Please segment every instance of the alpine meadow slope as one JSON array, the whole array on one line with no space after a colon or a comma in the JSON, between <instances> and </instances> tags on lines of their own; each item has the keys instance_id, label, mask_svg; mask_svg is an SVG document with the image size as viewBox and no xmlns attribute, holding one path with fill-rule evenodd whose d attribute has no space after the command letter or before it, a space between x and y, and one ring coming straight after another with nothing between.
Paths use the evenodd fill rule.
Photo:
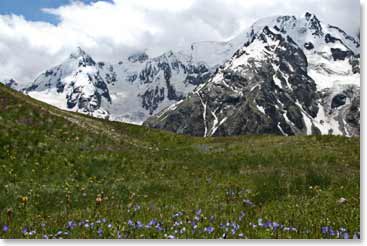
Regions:
<instances>
[{"instance_id":1,"label":"alpine meadow slope","mask_svg":"<svg viewBox=\"0 0 367 246\"><path fill-rule=\"evenodd\" d=\"M360 237L360 161L359 138L338 136L249 136L218 138L200 138L181 135L149 128L94 118L87 115L60 110L0 84L0 187L0 238L35 239L172 239L176 238L237 239L281 239L302 238L348 239Z\"/></svg>"}]
</instances>

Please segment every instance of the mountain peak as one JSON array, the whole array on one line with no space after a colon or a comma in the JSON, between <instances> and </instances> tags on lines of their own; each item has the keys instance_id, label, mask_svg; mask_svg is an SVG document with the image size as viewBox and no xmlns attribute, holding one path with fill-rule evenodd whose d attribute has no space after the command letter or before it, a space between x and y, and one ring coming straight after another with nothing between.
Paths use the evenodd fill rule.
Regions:
<instances>
[{"instance_id":1,"label":"mountain peak","mask_svg":"<svg viewBox=\"0 0 367 246\"><path fill-rule=\"evenodd\" d=\"M128 60L133 63L138 62L143 62L149 59L149 58L148 54L144 51L142 52L137 52L133 54L128 57Z\"/></svg>"},{"instance_id":2,"label":"mountain peak","mask_svg":"<svg viewBox=\"0 0 367 246\"><path fill-rule=\"evenodd\" d=\"M82 49L82 48L78 46L74 52L72 54L71 52L70 58L75 59L79 58L80 57L85 57L89 55Z\"/></svg>"}]
</instances>

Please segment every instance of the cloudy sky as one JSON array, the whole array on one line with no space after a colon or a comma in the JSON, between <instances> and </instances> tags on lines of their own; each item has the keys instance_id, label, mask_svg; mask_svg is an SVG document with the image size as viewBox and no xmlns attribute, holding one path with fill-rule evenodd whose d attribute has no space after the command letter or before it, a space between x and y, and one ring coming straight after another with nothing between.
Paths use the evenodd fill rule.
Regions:
<instances>
[{"instance_id":1,"label":"cloudy sky","mask_svg":"<svg viewBox=\"0 0 367 246\"><path fill-rule=\"evenodd\" d=\"M324 22L338 26L354 36L358 31L360 26L360 0L102 0L85 0L81 1L63 0L0 0L0 79L7 78L13 78L24 83L34 80L37 75L46 69L63 61L79 45L97 60L103 60L115 62L132 50L148 49L153 56L170 49L176 50L186 46L193 42L210 40L217 41L227 40L248 27L259 18L275 15L303 15L306 11L314 13Z\"/></svg>"}]
</instances>

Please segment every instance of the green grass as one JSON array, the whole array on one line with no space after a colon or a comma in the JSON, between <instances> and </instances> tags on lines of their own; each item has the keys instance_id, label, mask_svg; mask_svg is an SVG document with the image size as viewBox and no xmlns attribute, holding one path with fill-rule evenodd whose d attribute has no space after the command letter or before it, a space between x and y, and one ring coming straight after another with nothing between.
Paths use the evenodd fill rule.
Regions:
<instances>
[{"instance_id":1,"label":"green grass","mask_svg":"<svg viewBox=\"0 0 367 246\"><path fill-rule=\"evenodd\" d=\"M340 232L339 237L346 237L345 230L351 236L360 231L360 159L359 138L328 136L283 137L279 136L249 136L218 138L196 138L125 124L94 119L87 116L62 111L1 86L0 88L0 238L41 238L46 235L50 238L164 238L171 236L179 238L221 238L225 232L227 238L338 238L322 231L322 227L332 227ZM139 221L145 225L154 218L162 225L151 228L139 228ZM284 226L278 228L266 221L276 222ZM78 224L67 229L68 222ZM254 205L245 204L244 200L250 200ZM339 198L345 198L346 202L338 203ZM177 212L183 212L179 217L173 217ZM102 198L100 203L96 202L97 197ZM107 222L97 223L105 218ZM21 231L27 227L27 234ZM134 225L127 224L130 219ZM9 229L4 231L4 224Z\"/></svg>"}]
</instances>

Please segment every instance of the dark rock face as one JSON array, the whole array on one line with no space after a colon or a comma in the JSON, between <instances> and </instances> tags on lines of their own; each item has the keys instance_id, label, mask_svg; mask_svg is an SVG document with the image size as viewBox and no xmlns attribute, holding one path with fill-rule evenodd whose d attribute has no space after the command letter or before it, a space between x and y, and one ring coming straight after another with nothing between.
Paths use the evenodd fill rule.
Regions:
<instances>
[{"instance_id":1,"label":"dark rock face","mask_svg":"<svg viewBox=\"0 0 367 246\"><path fill-rule=\"evenodd\" d=\"M337 95L332 99L332 103L331 106L333 109L339 107L343 105L345 105L347 97L347 96L343 94L339 94Z\"/></svg>"},{"instance_id":2,"label":"dark rock face","mask_svg":"<svg viewBox=\"0 0 367 246\"><path fill-rule=\"evenodd\" d=\"M308 50L312 50L314 47L314 45L310 42L306 43L305 42L304 47Z\"/></svg>"},{"instance_id":3,"label":"dark rock face","mask_svg":"<svg viewBox=\"0 0 367 246\"><path fill-rule=\"evenodd\" d=\"M348 50L349 51L344 51L340 49L336 48L331 48L331 52L334 60L336 61L337 60L344 60L348 57L350 57L354 55L353 52Z\"/></svg>"},{"instance_id":4,"label":"dark rock face","mask_svg":"<svg viewBox=\"0 0 367 246\"><path fill-rule=\"evenodd\" d=\"M180 83L185 83L195 85L203 84L212 74L209 70L209 68L203 64L196 65L188 63L184 63L178 58L177 58L173 52L169 52L163 56L151 60L147 62L144 69L137 75L135 74L130 77L131 82L135 82L138 78L141 84L151 84L160 79L164 79L166 85L161 85L147 90L139 96L142 98L142 107L149 111L150 115L153 115L159 106L160 103L167 99L173 101L179 101L185 98L181 93L177 92L174 86L176 82L173 78L173 74L183 74L186 78Z\"/></svg>"},{"instance_id":5,"label":"dark rock face","mask_svg":"<svg viewBox=\"0 0 367 246\"><path fill-rule=\"evenodd\" d=\"M133 55L132 55L128 57L128 59L129 61L134 63L135 62L143 62L149 59L149 56L145 53L138 53Z\"/></svg>"},{"instance_id":6,"label":"dark rock face","mask_svg":"<svg viewBox=\"0 0 367 246\"><path fill-rule=\"evenodd\" d=\"M156 87L154 90L148 90L141 96L143 100L143 107L148 110L150 110L150 114L154 114L152 113L158 108L158 104L165 99L165 89Z\"/></svg>"},{"instance_id":7,"label":"dark rock face","mask_svg":"<svg viewBox=\"0 0 367 246\"><path fill-rule=\"evenodd\" d=\"M13 79L8 79L10 80L7 80L3 82L5 86L12 88L16 88L18 87L18 83L17 81Z\"/></svg>"},{"instance_id":8,"label":"dark rock face","mask_svg":"<svg viewBox=\"0 0 367 246\"><path fill-rule=\"evenodd\" d=\"M307 60L303 52L289 37L285 38L273 32L266 26L261 33L254 36L253 40L247 44L233 56L233 59L217 71L212 80L177 106L176 110L166 112L150 119L145 123L147 126L169 130L179 133L200 136L221 136L251 134L281 134L294 135L308 132L303 117L303 113L309 115L316 116L319 109L316 103L318 96L315 83L307 74ZM265 59L256 59L250 56L245 63L238 66L233 64L238 60L248 56L249 51L254 43L263 45ZM216 82L216 77L223 78L222 81ZM274 70L274 63L280 69Z\"/></svg>"}]
</instances>

